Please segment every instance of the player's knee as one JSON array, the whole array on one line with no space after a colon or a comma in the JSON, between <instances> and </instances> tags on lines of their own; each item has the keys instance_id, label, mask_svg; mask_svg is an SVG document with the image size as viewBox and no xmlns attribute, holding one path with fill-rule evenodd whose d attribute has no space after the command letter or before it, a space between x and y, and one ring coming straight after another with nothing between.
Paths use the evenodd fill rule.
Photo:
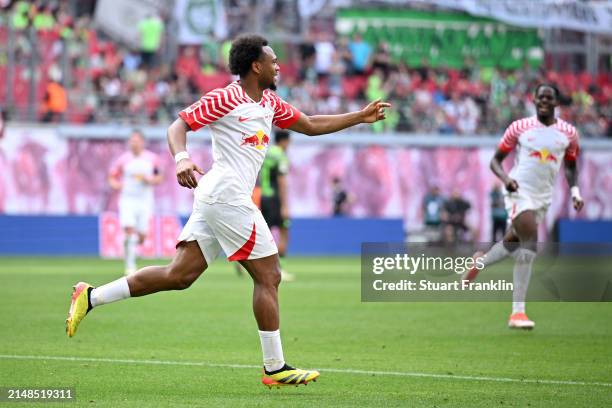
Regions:
<instances>
[{"instance_id":1,"label":"player's knee","mask_svg":"<svg viewBox=\"0 0 612 408\"><path fill-rule=\"evenodd\" d=\"M168 265L166 272L167 281L170 287L175 290L183 290L189 288L199 275L189 271L181 270L177 268L173 265Z\"/></svg>"},{"instance_id":2,"label":"player's knee","mask_svg":"<svg viewBox=\"0 0 612 408\"><path fill-rule=\"evenodd\" d=\"M268 287L273 288L278 288L281 281L281 275L280 266L275 267L271 268L264 273L262 273L257 281L258 284Z\"/></svg>"},{"instance_id":3,"label":"player's knee","mask_svg":"<svg viewBox=\"0 0 612 408\"><path fill-rule=\"evenodd\" d=\"M527 226L529 227L523 228L523 229L520 234L520 241L523 243L533 243L537 242L537 227Z\"/></svg>"},{"instance_id":4,"label":"player's knee","mask_svg":"<svg viewBox=\"0 0 612 408\"><path fill-rule=\"evenodd\" d=\"M272 286L276 287L277 289L281 281L281 271L279 266L278 265L272 269L271 275L270 277Z\"/></svg>"}]
</instances>

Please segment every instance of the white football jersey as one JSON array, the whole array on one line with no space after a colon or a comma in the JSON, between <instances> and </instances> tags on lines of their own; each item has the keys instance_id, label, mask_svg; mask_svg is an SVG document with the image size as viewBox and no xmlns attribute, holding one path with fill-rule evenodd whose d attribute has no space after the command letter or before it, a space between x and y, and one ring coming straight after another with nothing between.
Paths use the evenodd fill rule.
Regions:
<instances>
[{"instance_id":1,"label":"white football jersey","mask_svg":"<svg viewBox=\"0 0 612 408\"><path fill-rule=\"evenodd\" d=\"M514 166L508 175L519 183L519 191L540 202L549 203L552 199L552 191L555 180L563 160L576 160L579 150L579 136L577 130L570 124L558 118L553 125L547 126L541 123L536 116L533 116L515 121L507 128L499 145L499 149L505 152L510 152L516 148L516 157Z\"/></svg>"},{"instance_id":2,"label":"white football jersey","mask_svg":"<svg viewBox=\"0 0 612 408\"><path fill-rule=\"evenodd\" d=\"M121 179L122 185L120 196L121 199L128 199L147 200L152 202L154 194L154 186L144 182L144 177L151 177L159 171L159 160L156 154L147 150L143 150L137 157L130 151L125 152L115 161L111 167L110 174Z\"/></svg>"},{"instance_id":3,"label":"white football jersey","mask_svg":"<svg viewBox=\"0 0 612 408\"><path fill-rule=\"evenodd\" d=\"M252 205L252 193L270 141L270 136L273 124L281 128L288 128L298 120L300 112L271 91L265 90L260 102L253 101L244 91L239 82L235 81L226 87L211 91L178 114L194 132L208 124L212 137L213 166L200 180L195 192L196 198L208 203L220 202L235 205Z\"/></svg>"}]
</instances>

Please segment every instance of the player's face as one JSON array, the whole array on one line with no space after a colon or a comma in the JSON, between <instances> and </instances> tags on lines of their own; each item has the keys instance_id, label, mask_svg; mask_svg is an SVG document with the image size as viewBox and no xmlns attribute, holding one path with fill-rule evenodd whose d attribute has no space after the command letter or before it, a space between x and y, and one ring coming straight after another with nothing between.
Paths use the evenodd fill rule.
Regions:
<instances>
[{"instance_id":1,"label":"player's face","mask_svg":"<svg viewBox=\"0 0 612 408\"><path fill-rule=\"evenodd\" d=\"M260 62L260 82L264 88L268 88L272 90L276 90L276 82L277 76L280 70L277 58L274 52L270 46L264 46L263 49L263 55Z\"/></svg>"},{"instance_id":2,"label":"player's face","mask_svg":"<svg viewBox=\"0 0 612 408\"><path fill-rule=\"evenodd\" d=\"M558 105L558 101L555 95L555 91L551 88L546 86L543 86L539 88L534 100L534 103L536 107L537 113L540 116L554 116L554 110Z\"/></svg>"},{"instance_id":3,"label":"player's face","mask_svg":"<svg viewBox=\"0 0 612 408\"><path fill-rule=\"evenodd\" d=\"M137 154L141 152L144 148L144 141L143 137L139 134L137 133L133 133L130 137L128 143L129 149L135 154Z\"/></svg>"}]
</instances>

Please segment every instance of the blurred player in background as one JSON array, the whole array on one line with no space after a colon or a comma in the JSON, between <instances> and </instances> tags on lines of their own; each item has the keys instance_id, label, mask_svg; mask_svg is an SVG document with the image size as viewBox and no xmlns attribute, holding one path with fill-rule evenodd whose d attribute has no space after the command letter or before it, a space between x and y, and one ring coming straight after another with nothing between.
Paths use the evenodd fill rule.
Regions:
<instances>
[{"instance_id":1,"label":"blurred player in background","mask_svg":"<svg viewBox=\"0 0 612 408\"><path fill-rule=\"evenodd\" d=\"M145 149L145 141L143 133L138 130L133 130L128 141L129 150L123 154L112 164L108 178L110 186L115 190L120 190L119 205L119 212L120 224L124 232L125 275L128 275L136 271L136 256L137 245L142 244L146 238L150 219L153 213L154 199L154 186L162 182L162 175L160 170L158 157L153 153Z\"/></svg>"},{"instance_id":2,"label":"blurred player in background","mask_svg":"<svg viewBox=\"0 0 612 408\"><path fill-rule=\"evenodd\" d=\"M277 242L278 254L281 259L281 275L283 281L290 281L294 280L294 276L283 269L282 260L285 256L289 237L289 225L288 190L287 183L289 168L289 161L286 153L290 142L290 135L288 131L284 130L280 130L275 133L275 144L268 149L266 156L259 174L260 198L261 196L260 206L262 214L269 227L278 229L278 240Z\"/></svg>"},{"instance_id":3,"label":"blurred player in background","mask_svg":"<svg viewBox=\"0 0 612 408\"><path fill-rule=\"evenodd\" d=\"M272 125L313 136L334 132L363 123L371 123L385 119L385 110L390 104L378 101L372 102L362 110L345 114L307 116L274 94L279 67L275 53L262 36L246 35L238 38L232 43L230 54L230 71L241 78L224 88L213 90L179 113L179 117L168 127L168 143L177 164L176 172L179 185L195 189L193 212L178 239L177 252L170 264L143 268L131 275L96 288L84 282L75 284L66 325L67 335L73 336L83 318L92 308L131 297L142 296L160 291L185 289L192 284L223 250L230 261L238 261L249 273L254 281L253 308L258 326L264 364L262 383L268 387L305 384L319 377L318 371L296 369L285 364L279 329L278 287L281 279L278 251L271 233L260 211L253 202L252 193L269 144ZM194 172L205 174L191 159L186 150L187 130L196 131L207 125L210 129L213 146L213 166L198 183Z\"/></svg>"},{"instance_id":4,"label":"blurred player in background","mask_svg":"<svg viewBox=\"0 0 612 408\"><path fill-rule=\"evenodd\" d=\"M548 84L541 84L536 87L534 102L537 115L515 121L507 128L491 162L491 169L505 186L505 202L509 217L510 227L503 240L497 243L485 254L478 252L473 257L482 257L482 263L485 267L501 260L512 253L515 258L513 277L514 283L512 312L508 324L510 328L532 329L536 324L527 317L525 310L525 300L533 262L536 256L538 225L543 219L552 201L552 190L563 159L566 178L570 187L574 210L580 211L584 204L579 191L576 161L579 150L579 134L573 126L561 119L555 117L555 109L559 104L560 94L555 86ZM502 162L516 148L516 163L508 175L503 168ZM478 268L473 268L463 276L464 280L473 281L479 273Z\"/></svg>"}]
</instances>

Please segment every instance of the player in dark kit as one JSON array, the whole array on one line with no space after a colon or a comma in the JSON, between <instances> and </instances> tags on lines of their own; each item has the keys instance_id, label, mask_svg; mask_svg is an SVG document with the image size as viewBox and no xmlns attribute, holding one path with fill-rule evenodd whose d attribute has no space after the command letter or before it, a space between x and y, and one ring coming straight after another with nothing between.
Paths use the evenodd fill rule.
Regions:
<instances>
[{"instance_id":1,"label":"player in dark kit","mask_svg":"<svg viewBox=\"0 0 612 408\"><path fill-rule=\"evenodd\" d=\"M260 198L261 196L260 206L262 214L267 223L270 228L278 228L279 236L277 243L279 257L281 258L281 275L283 281L290 281L294 280L294 276L283 269L282 260L285 256L288 243L288 229L290 224L288 208L288 193L287 178L289 170L289 162L286 154L288 146L290 142L290 135L288 131L284 130L280 130L275 133L275 145L269 148L259 174Z\"/></svg>"}]
</instances>

